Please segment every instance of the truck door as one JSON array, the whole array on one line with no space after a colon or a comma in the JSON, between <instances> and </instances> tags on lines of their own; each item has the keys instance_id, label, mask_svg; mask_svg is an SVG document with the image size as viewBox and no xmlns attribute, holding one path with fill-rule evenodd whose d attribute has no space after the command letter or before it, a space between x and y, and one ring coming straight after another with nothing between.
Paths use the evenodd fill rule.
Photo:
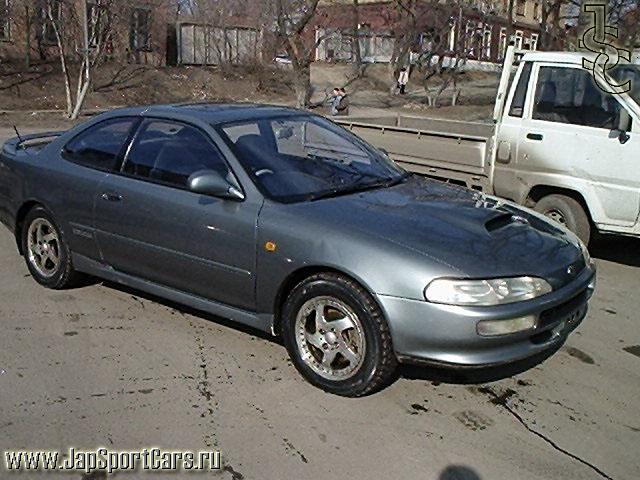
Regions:
<instances>
[{"instance_id":1,"label":"truck door","mask_svg":"<svg viewBox=\"0 0 640 480\"><path fill-rule=\"evenodd\" d=\"M526 104L527 94L529 87L532 69L532 62L524 62L517 72L513 82L516 88L512 88L507 98L504 112L496 129L496 147L495 163L493 175L494 194L516 201L520 200L524 186L518 180L517 164L519 143Z\"/></svg>"},{"instance_id":2,"label":"truck door","mask_svg":"<svg viewBox=\"0 0 640 480\"><path fill-rule=\"evenodd\" d=\"M632 134L626 143L621 142L615 130L620 111L625 108L620 96L608 94L599 88L588 71L575 64L540 63L533 65L532 78L536 89L531 91L523 120L517 155L517 174L551 186L558 186L579 192L585 199L594 222L602 228L608 226L629 227L635 225L640 208L640 140L637 134Z\"/></svg>"}]
</instances>

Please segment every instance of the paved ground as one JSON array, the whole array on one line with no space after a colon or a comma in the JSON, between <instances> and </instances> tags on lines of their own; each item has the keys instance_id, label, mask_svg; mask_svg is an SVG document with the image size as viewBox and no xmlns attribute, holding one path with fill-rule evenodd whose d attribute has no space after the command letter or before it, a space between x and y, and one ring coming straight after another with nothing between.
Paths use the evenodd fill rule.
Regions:
<instances>
[{"instance_id":1,"label":"paved ground","mask_svg":"<svg viewBox=\"0 0 640 480\"><path fill-rule=\"evenodd\" d=\"M215 446L223 452L224 469L219 479L414 478L443 480L638 479L640 472L640 331L637 327L640 283L640 241L625 239L611 240L598 247L599 286L588 318L554 357L524 373L486 384L481 376L458 377L440 371L403 369L403 377L381 393L362 399L345 399L325 394L304 382L291 365L282 345L217 319L111 285L93 284L69 291L53 292L38 286L30 277L7 229L0 228L0 449L66 450L70 446L87 449L104 446L114 449L137 449L147 446L197 450ZM116 478L157 478L156 474L126 473ZM0 463L0 478L11 477ZM492 371L485 375L509 375L507 371Z\"/></svg>"}]
</instances>

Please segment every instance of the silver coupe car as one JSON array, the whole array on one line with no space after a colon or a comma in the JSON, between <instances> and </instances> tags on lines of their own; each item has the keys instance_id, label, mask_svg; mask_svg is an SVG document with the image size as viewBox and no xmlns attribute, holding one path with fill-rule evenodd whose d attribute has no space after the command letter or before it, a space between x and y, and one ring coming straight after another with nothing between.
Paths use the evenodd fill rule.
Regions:
<instances>
[{"instance_id":1,"label":"silver coupe car","mask_svg":"<svg viewBox=\"0 0 640 480\"><path fill-rule=\"evenodd\" d=\"M298 110L274 106L193 104L126 108L102 114L68 131L13 138L5 143L0 158L0 218L10 229L35 281L54 289L68 288L82 273L104 278L281 336L296 368L313 385L342 396L361 396L380 389L392 379L399 361L457 368L507 364L556 350L583 319L595 284L595 270L585 246L572 234L531 211L480 193L406 173L383 153L327 119Z\"/></svg>"}]
</instances>

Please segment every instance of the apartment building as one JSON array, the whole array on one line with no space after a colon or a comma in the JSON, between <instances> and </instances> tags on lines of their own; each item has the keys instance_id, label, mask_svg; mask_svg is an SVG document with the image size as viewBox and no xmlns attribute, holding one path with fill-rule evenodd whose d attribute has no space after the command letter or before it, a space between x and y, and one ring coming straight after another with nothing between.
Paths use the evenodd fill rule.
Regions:
<instances>
[{"instance_id":1,"label":"apartment building","mask_svg":"<svg viewBox=\"0 0 640 480\"><path fill-rule=\"evenodd\" d=\"M538 45L542 8L541 0L506 0L484 1L479 0L462 7L443 2L425 1L414 6L423 25L422 32L416 39L416 49L427 48L434 39L434 35L446 35L446 42L452 51L461 44L465 44L466 55L471 61L497 63L502 60L507 45L514 44L520 49L536 50ZM392 54L399 13L396 2L375 0L359 0L357 19L352 0L329 0L321 3L314 22L315 39L318 44L315 60L326 61L351 61L353 56L351 45L354 26L357 22L363 60L370 62L388 62ZM444 33L441 25L443 17L450 19L450 27Z\"/></svg>"},{"instance_id":2,"label":"apartment building","mask_svg":"<svg viewBox=\"0 0 640 480\"><path fill-rule=\"evenodd\" d=\"M511 14L511 36L508 42L507 37L509 26L505 25L500 28L499 57L503 56L506 45L511 44L515 45L517 49L528 50L538 50L540 25L542 21L542 0L513 0L513 4ZM503 12L505 19L509 20L509 0L505 0L503 4Z\"/></svg>"},{"instance_id":3,"label":"apartment building","mask_svg":"<svg viewBox=\"0 0 640 480\"><path fill-rule=\"evenodd\" d=\"M166 26L168 19L167 1L161 0L138 0L134 1L108 0L0 0L0 62L23 61L30 63L50 60L58 56L58 41L55 24L68 56L73 54L84 44L82 24L84 1L87 9L87 26L89 34L90 46L95 49L102 40L100 36L107 30L111 32L108 39L102 46L107 57L124 61L157 65L164 65L166 57ZM50 9L53 22L48 18ZM112 9L111 14L107 14L108 8ZM110 22L108 28L104 22Z\"/></svg>"}]
</instances>

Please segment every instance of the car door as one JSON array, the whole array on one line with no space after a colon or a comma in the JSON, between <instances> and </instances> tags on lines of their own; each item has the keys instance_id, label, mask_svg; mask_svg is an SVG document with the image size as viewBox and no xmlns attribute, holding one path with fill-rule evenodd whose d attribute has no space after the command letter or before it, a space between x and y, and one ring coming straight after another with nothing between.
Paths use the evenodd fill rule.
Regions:
<instances>
[{"instance_id":1,"label":"car door","mask_svg":"<svg viewBox=\"0 0 640 480\"><path fill-rule=\"evenodd\" d=\"M95 260L99 259L93 223L93 213L95 196L101 184L114 169L131 133L139 120L131 117L115 117L90 126L73 137L62 147L60 154L63 159L76 165L59 172L50 172L50 190L56 190L50 196L59 202L58 210L65 213L60 217L66 221L67 236L72 251L76 254Z\"/></svg>"},{"instance_id":2,"label":"car door","mask_svg":"<svg viewBox=\"0 0 640 480\"><path fill-rule=\"evenodd\" d=\"M595 83L589 71L582 69L575 65L551 64L540 63L534 69L535 89L528 116L522 122L521 141L518 151L518 169L522 171L542 172L551 178L558 177L571 187L575 185L584 192L593 192L595 201L589 205L595 223L621 226L632 226L636 221L640 207L640 170L638 166L639 142L638 135L631 135L628 142L621 143L615 130L620 111L625 108L619 97L602 91Z\"/></svg>"},{"instance_id":3,"label":"car door","mask_svg":"<svg viewBox=\"0 0 640 480\"><path fill-rule=\"evenodd\" d=\"M192 125L164 119L146 119L140 126L127 153L120 174L108 176L96 200L95 218L98 229L98 241L103 261L118 271L208 299L246 309L254 308L256 237L256 224L261 201L248 199L237 201L198 194L187 190L187 178L198 170L215 170L237 184L232 172L220 151L207 133Z\"/></svg>"}]
</instances>

